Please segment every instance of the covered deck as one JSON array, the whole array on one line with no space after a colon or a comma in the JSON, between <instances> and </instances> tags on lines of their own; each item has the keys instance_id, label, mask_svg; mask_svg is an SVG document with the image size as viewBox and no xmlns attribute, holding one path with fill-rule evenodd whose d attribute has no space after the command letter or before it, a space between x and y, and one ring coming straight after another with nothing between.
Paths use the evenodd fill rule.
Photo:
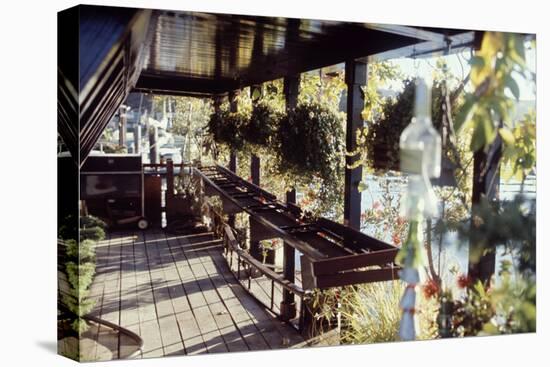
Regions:
<instances>
[{"instance_id":1,"label":"covered deck","mask_svg":"<svg viewBox=\"0 0 550 367\"><path fill-rule=\"evenodd\" d=\"M92 295L96 303L92 315L132 331L143 338L144 344L136 356L143 357L300 347L320 342L304 338L315 337L313 312L304 309L310 294L315 290L396 279L398 268L394 263L397 248L360 233L361 193L356 189L362 177L362 167L345 168L342 224L323 218L308 222L296 203L296 190L287 191L285 203L268 192L260 190L260 156L250 155L250 183L237 175L237 154L231 150L228 168L199 166L198 171L203 186L224 201L223 211L210 219L216 224L205 233L174 235L161 228L159 219L150 222L158 227L144 231L114 232L97 246L97 274L92 287ZM232 112L238 111L237 96L241 91L275 79L282 79L286 109L297 107L301 73L342 63L347 89L346 102L345 149L355 151L357 129L363 125L364 88L367 84L367 63L397 57L419 57L448 52L479 44L481 32L358 23L259 17L154 10L82 6L69 10L60 17L60 34L75 21L80 22L80 39L59 39L81 69L75 70L65 64L59 66L59 133L73 160L65 175L80 176L104 174L102 169L88 170L92 160L89 156L107 124L130 92L211 98L215 110L226 97ZM172 162L160 163L151 158L151 164L139 164L140 190L145 192L131 205L142 207L142 214L154 206L161 212L161 201L169 225L183 205L174 191L174 175L178 172ZM98 360L128 358L126 343L98 327L89 332L96 350L91 358ZM258 249L259 241L275 238L284 240L282 270L262 262ZM234 220L237 213L246 213L250 220L250 245L235 236ZM78 208L77 202L87 200L81 188L66 206L71 210ZM345 156L347 167L353 166L357 159ZM155 191L154 205L147 201L148 193ZM296 271L296 252L300 257L300 270ZM125 120L121 118L121 130L126 131Z\"/></svg>"},{"instance_id":2,"label":"covered deck","mask_svg":"<svg viewBox=\"0 0 550 367\"><path fill-rule=\"evenodd\" d=\"M141 336L145 344L135 358L159 357L163 356L287 348L307 345L296 329L280 320L247 292L232 273L222 253L222 242L210 232L199 234L174 236L158 230L130 232L114 232L97 246L97 275L91 290L92 296L96 303L92 315L121 326ZM94 360L107 360L123 358L129 354L125 342L110 337L111 329L93 328L88 331L88 337L104 348L97 348L89 353ZM254 283L269 293L267 282L258 281Z\"/></svg>"}]
</instances>

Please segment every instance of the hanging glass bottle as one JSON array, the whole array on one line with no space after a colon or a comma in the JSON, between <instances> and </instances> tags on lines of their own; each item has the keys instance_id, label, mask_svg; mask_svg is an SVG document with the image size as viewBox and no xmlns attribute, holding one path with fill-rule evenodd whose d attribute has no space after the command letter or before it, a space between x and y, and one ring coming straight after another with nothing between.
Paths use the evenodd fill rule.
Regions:
<instances>
[{"instance_id":1,"label":"hanging glass bottle","mask_svg":"<svg viewBox=\"0 0 550 367\"><path fill-rule=\"evenodd\" d=\"M424 206L423 213L424 217L431 217L437 214L437 201L431 184L429 179L439 177L441 169L441 138L438 132L434 129L431 119L431 90L427 83L422 78L417 78L416 82L415 101L415 111L414 116L411 122L403 131L400 138L400 168L402 172L409 174L409 188L423 193ZM409 210L413 205L407 202L411 193L405 196L405 202L404 209Z\"/></svg>"},{"instance_id":2,"label":"hanging glass bottle","mask_svg":"<svg viewBox=\"0 0 550 367\"><path fill-rule=\"evenodd\" d=\"M441 139L431 123L431 101L430 90L424 79L417 79L415 103L415 116L402 134L400 140L400 158L401 170L409 175L407 190L403 207L405 216L409 221L409 230L407 238L396 258L396 263L403 267L399 276L406 284L406 288L400 303L402 311L402 317L399 330L401 340L414 340L416 335L415 319L416 287L420 280L418 268L423 264L422 252L423 236L422 225L424 218L435 216L437 209L437 201L430 182L430 178L438 177L440 173L441 147Z\"/></svg>"}]
</instances>

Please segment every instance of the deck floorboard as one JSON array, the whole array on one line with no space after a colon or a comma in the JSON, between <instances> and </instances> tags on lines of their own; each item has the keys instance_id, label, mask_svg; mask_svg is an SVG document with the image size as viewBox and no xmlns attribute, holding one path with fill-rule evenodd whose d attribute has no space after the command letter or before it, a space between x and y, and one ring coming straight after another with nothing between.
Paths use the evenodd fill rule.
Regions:
<instances>
[{"instance_id":1,"label":"deck floorboard","mask_svg":"<svg viewBox=\"0 0 550 367\"><path fill-rule=\"evenodd\" d=\"M184 236L175 236L160 230L109 233L106 239L98 243L96 250L97 265L95 279L90 293L95 302L93 315L122 326L141 336L145 342L143 348L136 358L143 358L178 355L274 349L304 342L297 331L277 319L274 314L262 307L239 283L232 274L222 253L221 241L215 239L212 233ZM93 337L102 347L90 352L98 360L105 360L122 358L130 353L131 347L119 338L118 345L109 334L109 329L95 326L92 331ZM81 347L94 348L94 343L89 343ZM260 294L266 295L266 290L260 290ZM259 281L263 287L269 283Z\"/></svg>"}]
</instances>

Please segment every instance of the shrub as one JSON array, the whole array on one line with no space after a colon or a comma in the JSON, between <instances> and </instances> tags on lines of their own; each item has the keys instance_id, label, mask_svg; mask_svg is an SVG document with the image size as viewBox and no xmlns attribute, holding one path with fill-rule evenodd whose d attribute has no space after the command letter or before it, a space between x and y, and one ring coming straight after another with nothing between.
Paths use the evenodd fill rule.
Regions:
<instances>
[{"instance_id":1,"label":"shrub","mask_svg":"<svg viewBox=\"0 0 550 367\"><path fill-rule=\"evenodd\" d=\"M80 231L80 239L81 241L86 240L90 240L99 241L105 239L105 231L100 227L92 227L90 228L81 228Z\"/></svg>"},{"instance_id":2,"label":"shrub","mask_svg":"<svg viewBox=\"0 0 550 367\"><path fill-rule=\"evenodd\" d=\"M88 215L89 216L84 216L80 217L80 228L83 228L98 227L106 231L107 227L107 226L105 222L98 218L94 216Z\"/></svg>"},{"instance_id":3,"label":"shrub","mask_svg":"<svg viewBox=\"0 0 550 367\"><path fill-rule=\"evenodd\" d=\"M70 313L69 320L74 331L80 334L87 330L87 325L85 321L82 317L87 314L93 309L95 302L88 298L89 293L89 289L92 283L95 272L95 242L91 240L84 240L79 244L74 240L70 240L66 242L66 255L65 272L69 285L69 289L67 294L63 294L61 300L63 304Z\"/></svg>"},{"instance_id":4,"label":"shrub","mask_svg":"<svg viewBox=\"0 0 550 367\"><path fill-rule=\"evenodd\" d=\"M348 344L358 344L394 341L398 340L399 325L402 315L400 303L405 287L403 283L399 281L364 284L353 287L346 287L342 294L342 342ZM437 327L435 321L438 305L436 301L425 298L417 294L418 323L419 329L417 333L419 339L434 339L437 334Z\"/></svg>"}]
</instances>

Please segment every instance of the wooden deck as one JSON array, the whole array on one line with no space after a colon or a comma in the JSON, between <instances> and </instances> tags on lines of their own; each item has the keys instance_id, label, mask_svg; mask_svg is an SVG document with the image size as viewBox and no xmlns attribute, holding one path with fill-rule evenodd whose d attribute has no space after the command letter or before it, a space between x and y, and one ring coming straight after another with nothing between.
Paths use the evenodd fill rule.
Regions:
<instances>
[{"instance_id":1,"label":"wooden deck","mask_svg":"<svg viewBox=\"0 0 550 367\"><path fill-rule=\"evenodd\" d=\"M185 236L173 236L160 231L151 230L146 232L124 233L111 233L108 239L99 243L97 249L97 274L91 290L92 296L97 302L93 311L93 315L122 326L141 336L144 340L144 347L138 358L158 357L162 356L272 349L303 345L303 340L296 330L280 321L248 294L232 275L222 254L221 241L214 239L211 233ZM92 351L96 361L122 358L126 355L124 343L106 335L106 330L97 330L92 334L102 348Z\"/></svg>"}]
</instances>

